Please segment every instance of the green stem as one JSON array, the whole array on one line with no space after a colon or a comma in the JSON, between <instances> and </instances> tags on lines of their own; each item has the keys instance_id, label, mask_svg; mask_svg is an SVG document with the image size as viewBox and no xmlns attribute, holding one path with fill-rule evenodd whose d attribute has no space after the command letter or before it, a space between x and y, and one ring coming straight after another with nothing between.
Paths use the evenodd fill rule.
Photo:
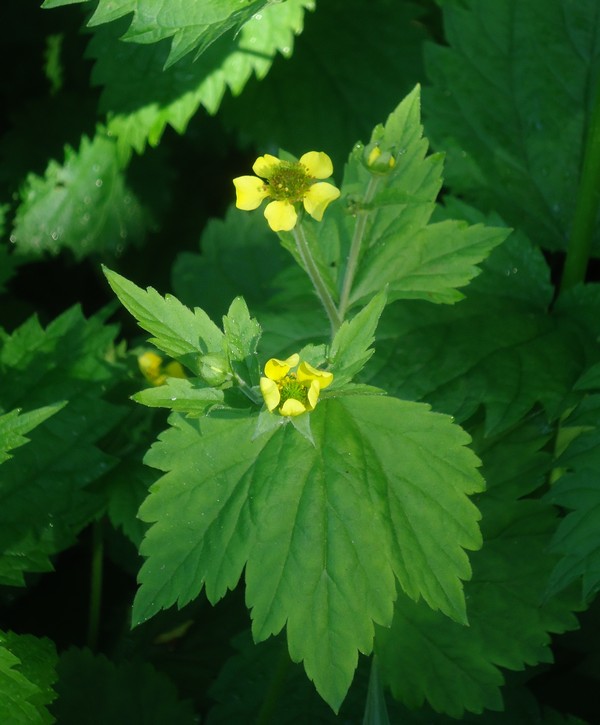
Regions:
<instances>
[{"instance_id":1,"label":"green stem","mask_svg":"<svg viewBox=\"0 0 600 725\"><path fill-rule=\"evenodd\" d=\"M279 659L272 679L270 683L256 721L256 725L269 725L272 721L272 717L279 699L282 693L290 663L290 659L288 654L286 645L284 640Z\"/></svg>"},{"instance_id":2,"label":"green stem","mask_svg":"<svg viewBox=\"0 0 600 725\"><path fill-rule=\"evenodd\" d=\"M297 224L292 231L296 244L297 249L305 269L310 278L328 316L331 326L333 336L340 326L342 321L332 297L316 265L311 253L301 224Z\"/></svg>"},{"instance_id":3,"label":"green stem","mask_svg":"<svg viewBox=\"0 0 600 725\"><path fill-rule=\"evenodd\" d=\"M93 651L97 649L100 618L102 589L103 569L104 540L102 533L102 521L95 521L92 525L92 540L91 563L90 588L90 597L88 619L87 646Z\"/></svg>"},{"instance_id":4,"label":"green stem","mask_svg":"<svg viewBox=\"0 0 600 725\"><path fill-rule=\"evenodd\" d=\"M358 215L348 257L340 300L339 311L340 319L343 321L348 308L349 299L360 256L364 234L366 227L369 212L365 209L358 212ZM363 204L367 204L373 199L375 192L381 178L373 176L370 180L363 200Z\"/></svg>"},{"instance_id":5,"label":"green stem","mask_svg":"<svg viewBox=\"0 0 600 725\"><path fill-rule=\"evenodd\" d=\"M584 150L584 157L578 196L570 239L568 246L561 284L561 293L584 281L591 250L593 234L600 205L600 85L597 89L590 125Z\"/></svg>"}]
</instances>

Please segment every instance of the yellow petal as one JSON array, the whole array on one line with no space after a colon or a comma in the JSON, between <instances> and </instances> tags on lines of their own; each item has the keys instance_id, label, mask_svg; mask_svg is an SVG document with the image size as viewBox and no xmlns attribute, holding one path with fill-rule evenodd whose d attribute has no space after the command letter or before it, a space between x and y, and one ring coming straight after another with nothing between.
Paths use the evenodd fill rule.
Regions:
<instances>
[{"instance_id":1,"label":"yellow petal","mask_svg":"<svg viewBox=\"0 0 600 725\"><path fill-rule=\"evenodd\" d=\"M278 406L280 399L280 391L275 381L265 377L261 377L260 382L260 389L264 400L268 410L271 412Z\"/></svg>"},{"instance_id":2,"label":"yellow petal","mask_svg":"<svg viewBox=\"0 0 600 725\"><path fill-rule=\"evenodd\" d=\"M183 367L179 362L175 361L171 361L163 368L165 375L169 377L181 378L185 378L187 377Z\"/></svg>"},{"instance_id":3,"label":"yellow petal","mask_svg":"<svg viewBox=\"0 0 600 725\"><path fill-rule=\"evenodd\" d=\"M325 210L329 203L336 199L340 196L340 191L334 186L326 182L319 182L312 185L304 197L303 202L306 210L316 221L321 221Z\"/></svg>"},{"instance_id":4,"label":"yellow petal","mask_svg":"<svg viewBox=\"0 0 600 725\"><path fill-rule=\"evenodd\" d=\"M307 381L317 381L320 389L323 389L329 386L333 380L333 373L326 371L322 371L315 368L307 362L302 362L299 366L297 373L297 377L300 382Z\"/></svg>"},{"instance_id":5,"label":"yellow petal","mask_svg":"<svg viewBox=\"0 0 600 725\"><path fill-rule=\"evenodd\" d=\"M162 357L153 352L146 352L138 357L138 365L142 373L148 381L153 382L157 379L160 374L160 370L162 362Z\"/></svg>"},{"instance_id":6,"label":"yellow petal","mask_svg":"<svg viewBox=\"0 0 600 725\"><path fill-rule=\"evenodd\" d=\"M264 372L266 376L272 380L277 381L285 377L291 368L297 366L299 358L298 354L294 354L284 361L275 358L269 359L265 365Z\"/></svg>"},{"instance_id":7,"label":"yellow petal","mask_svg":"<svg viewBox=\"0 0 600 725\"><path fill-rule=\"evenodd\" d=\"M307 410L305 406L299 401L290 397L281 407L280 412L282 416L291 416L289 417L297 416L303 413Z\"/></svg>"},{"instance_id":8,"label":"yellow petal","mask_svg":"<svg viewBox=\"0 0 600 725\"><path fill-rule=\"evenodd\" d=\"M314 409L318 401L320 390L319 384L318 380L312 380L312 381L308 390L307 395L310 410Z\"/></svg>"},{"instance_id":9,"label":"yellow petal","mask_svg":"<svg viewBox=\"0 0 600 725\"><path fill-rule=\"evenodd\" d=\"M272 201L265 207L264 215L267 220L270 227L273 231L289 231L293 229L297 220L297 214L293 205L287 201Z\"/></svg>"},{"instance_id":10,"label":"yellow petal","mask_svg":"<svg viewBox=\"0 0 600 725\"><path fill-rule=\"evenodd\" d=\"M262 180L254 176L243 176L232 179L236 189L236 207L240 209L249 211L256 209L269 194L268 188Z\"/></svg>"},{"instance_id":11,"label":"yellow petal","mask_svg":"<svg viewBox=\"0 0 600 725\"><path fill-rule=\"evenodd\" d=\"M332 162L329 156L323 152L310 151L302 156L299 161L307 170L310 176L314 178L323 179L327 178L333 174L333 167Z\"/></svg>"},{"instance_id":12,"label":"yellow petal","mask_svg":"<svg viewBox=\"0 0 600 725\"><path fill-rule=\"evenodd\" d=\"M275 170L281 163L280 159L270 154L265 154L256 160L252 168L255 174L264 178L269 178Z\"/></svg>"}]
</instances>

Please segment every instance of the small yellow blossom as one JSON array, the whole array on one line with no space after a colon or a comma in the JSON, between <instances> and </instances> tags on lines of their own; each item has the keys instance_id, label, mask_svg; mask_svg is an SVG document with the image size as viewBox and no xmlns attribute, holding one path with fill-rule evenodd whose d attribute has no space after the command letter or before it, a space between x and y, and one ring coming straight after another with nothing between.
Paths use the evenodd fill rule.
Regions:
<instances>
[{"instance_id":1,"label":"small yellow blossom","mask_svg":"<svg viewBox=\"0 0 600 725\"><path fill-rule=\"evenodd\" d=\"M378 142L373 142L364 149L363 160L369 170L376 174L385 174L394 169L396 162L395 158L391 150L382 151Z\"/></svg>"},{"instance_id":2,"label":"small yellow blossom","mask_svg":"<svg viewBox=\"0 0 600 725\"><path fill-rule=\"evenodd\" d=\"M296 207L302 203L306 212L316 220L321 222L326 206L340 196L340 191L332 184L316 180L329 178L333 172L333 165L328 155L322 152L311 151L304 154L299 161L286 161L269 154L259 157L253 165L253 170L257 176L241 176L233 180L236 190L236 207L243 210L254 210L267 198L273 199L266 206L264 214L272 231L291 231L296 224L298 216Z\"/></svg>"},{"instance_id":3,"label":"small yellow blossom","mask_svg":"<svg viewBox=\"0 0 600 725\"><path fill-rule=\"evenodd\" d=\"M148 382L155 386L163 385L168 377L187 378L183 368L179 362L173 360L163 365L163 358L154 352L149 351L138 356L138 365L142 373Z\"/></svg>"},{"instance_id":4,"label":"small yellow blossom","mask_svg":"<svg viewBox=\"0 0 600 725\"><path fill-rule=\"evenodd\" d=\"M319 370L306 362L301 362L297 353L282 361L274 358L267 361L264 370L264 376L260 380L260 387L267 409L271 412L278 408L280 415L293 417L314 409L318 401L320 391L330 385L333 380L333 373Z\"/></svg>"}]
</instances>

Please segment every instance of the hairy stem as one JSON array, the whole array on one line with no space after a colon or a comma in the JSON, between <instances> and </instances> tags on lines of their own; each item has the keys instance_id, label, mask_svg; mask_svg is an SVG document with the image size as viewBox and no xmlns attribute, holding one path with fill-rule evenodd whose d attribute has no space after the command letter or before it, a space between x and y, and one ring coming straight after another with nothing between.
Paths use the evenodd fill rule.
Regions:
<instances>
[{"instance_id":1,"label":"hairy stem","mask_svg":"<svg viewBox=\"0 0 600 725\"><path fill-rule=\"evenodd\" d=\"M568 246L561 284L561 293L577 284L584 281L591 249L594 229L600 206L600 85L596 90L596 95L586 142L578 196L570 239Z\"/></svg>"},{"instance_id":2,"label":"hairy stem","mask_svg":"<svg viewBox=\"0 0 600 725\"><path fill-rule=\"evenodd\" d=\"M340 300L339 313L340 318L343 322L348 307L350 295L360 256L364 234L368 217L368 212L366 209L359 212L358 215L348 257ZM370 180L363 200L363 204L367 204L373 199L375 192L381 178L373 176Z\"/></svg>"},{"instance_id":3,"label":"hairy stem","mask_svg":"<svg viewBox=\"0 0 600 725\"><path fill-rule=\"evenodd\" d=\"M311 280L317 294L321 301L329 319L333 336L340 326L342 321L332 297L319 270L316 265L309 247L301 224L297 224L292 231L296 244L297 249L305 269Z\"/></svg>"},{"instance_id":4,"label":"hairy stem","mask_svg":"<svg viewBox=\"0 0 600 725\"><path fill-rule=\"evenodd\" d=\"M99 629L101 605L103 570L104 541L102 531L102 521L95 521L92 525L91 560L90 583L90 596L88 617L87 646L93 651L97 649Z\"/></svg>"}]
</instances>

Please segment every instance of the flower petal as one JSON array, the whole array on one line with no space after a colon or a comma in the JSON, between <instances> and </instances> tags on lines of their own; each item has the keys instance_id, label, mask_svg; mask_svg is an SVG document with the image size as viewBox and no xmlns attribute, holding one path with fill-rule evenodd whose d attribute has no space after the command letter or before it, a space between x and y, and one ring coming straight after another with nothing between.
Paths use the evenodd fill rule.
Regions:
<instances>
[{"instance_id":1,"label":"flower petal","mask_svg":"<svg viewBox=\"0 0 600 725\"><path fill-rule=\"evenodd\" d=\"M340 191L334 186L326 182L319 182L312 185L311 186L303 199L304 206L307 212L317 221L321 221L325 210L329 203L336 199L340 196Z\"/></svg>"},{"instance_id":2,"label":"flower petal","mask_svg":"<svg viewBox=\"0 0 600 725\"><path fill-rule=\"evenodd\" d=\"M266 377L276 382L286 376L292 366L293 368L298 362L299 356L296 354L284 361L275 358L269 359L265 365L264 372Z\"/></svg>"},{"instance_id":3,"label":"flower petal","mask_svg":"<svg viewBox=\"0 0 600 725\"><path fill-rule=\"evenodd\" d=\"M236 207L240 209L249 211L256 209L269 194L268 188L263 180L255 176L243 176L232 179L236 189Z\"/></svg>"},{"instance_id":4,"label":"flower petal","mask_svg":"<svg viewBox=\"0 0 600 725\"><path fill-rule=\"evenodd\" d=\"M276 382L266 377L261 377L260 382L260 389L264 400L268 410L271 412L277 407L280 401L280 392Z\"/></svg>"},{"instance_id":5,"label":"flower petal","mask_svg":"<svg viewBox=\"0 0 600 725\"><path fill-rule=\"evenodd\" d=\"M166 376L185 379L187 377L183 367L178 361L171 361L164 366L164 372Z\"/></svg>"},{"instance_id":6,"label":"flower petal","mask_svg":"<svg viewBox=\"0 0 600 725\"><path fill-rule=\"evenodd\" d=\"M293 205L287 201L272 201L265 207L264 215L267 220L270 227L273 231L289 231L293 229L297 220L297 213Z\"/></svg>"},{"instance_id":7,"label":"flower petal","mask_svg":"<svg viewBox=\"0 0 600 725\"><path fill-rule=\"evenodd\" d=\"M299 401L290 397L281 407L280 412L281 416L291 416L289 417L297 416L307 411L307 408Z\"/></svg>"},{"instance_id":8,"label":"flower petal","mask_svg":"<svg viewBox=\"0 0 600 725\"><path fill-rule=\"evenodd\" d=\"M319 179L325 179L332 175L333 171L333 165L329 156L323 152L312 151L303 154L299 161L307 170L310 176Z\"/></svg>"},{"instance_id":9,"label":"flower petal","mask_svg":"<svg viewBox=\"0 0 600 725\"><path fill-rule=\"evenodd\" d=\"M322 371L315 368L307 362L302 362L299 366L297 373L297 377L300 382L307 381L317 381L320 390L329 386L333 380L333 373L326 371Z\"/></svg>"},{"instance_id":10,"label":"flower petal","mask_svg":"<svg viewBox=\"0 0 600 725\"><path fill-rule=\"evenodd\" d=\"M269 178L277 167L282 163L281 160L274 156L269 154L265 154L257 159L252 167L255 174L264 178Z\"/></svg>"},{"instance_id":11,"label":"flower petal","mask_svg":"<svg viewBox=\"0 0 600 725\"><path fill-rule=\"evenodd\" d=\"M307 396L309 405L309 410L313 410L315 407L318 401L320 390L319 381L313 379L307 392Z\"/></svg>"}]
</instances>

